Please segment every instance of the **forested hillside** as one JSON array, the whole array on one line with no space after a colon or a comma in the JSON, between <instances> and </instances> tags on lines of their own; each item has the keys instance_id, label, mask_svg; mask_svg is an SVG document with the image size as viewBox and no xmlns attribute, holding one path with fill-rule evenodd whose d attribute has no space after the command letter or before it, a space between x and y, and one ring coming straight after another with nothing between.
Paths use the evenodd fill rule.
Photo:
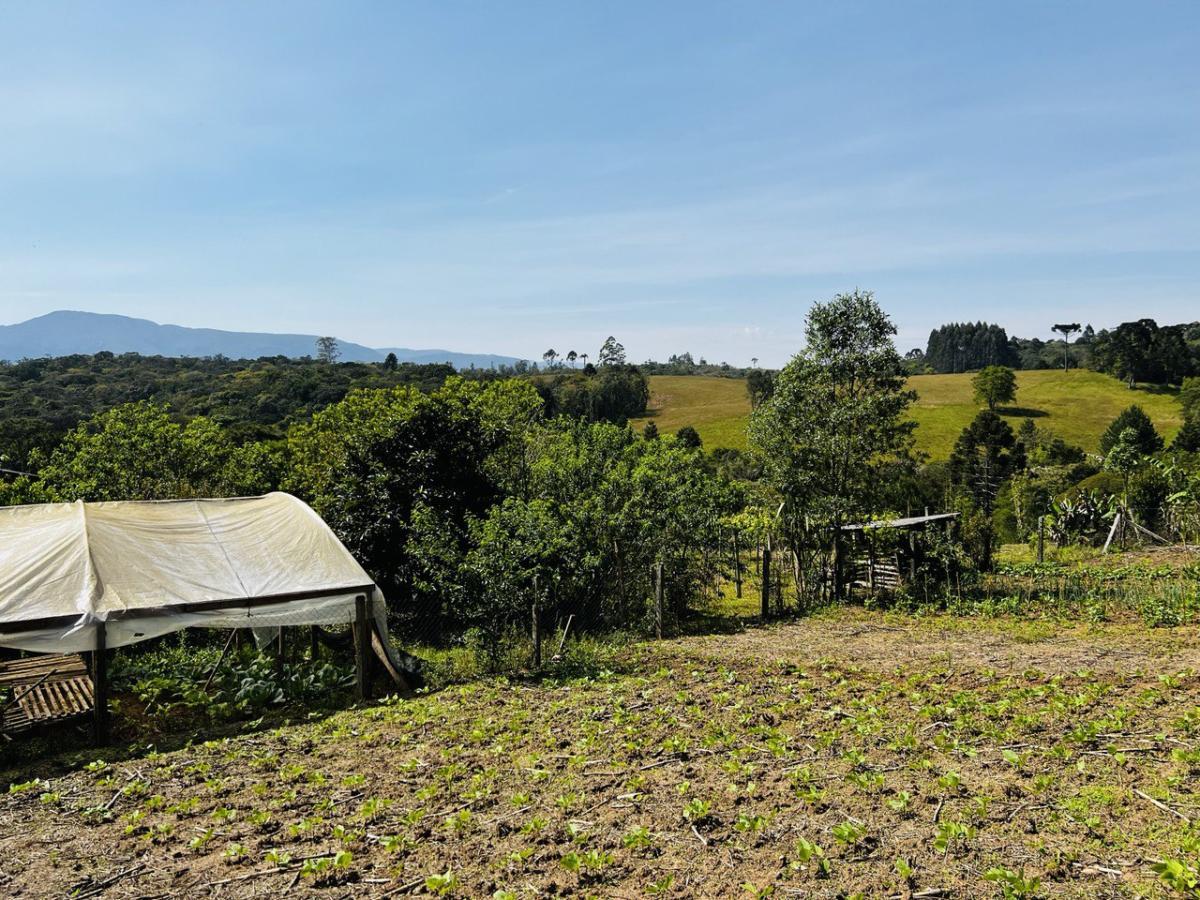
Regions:
<instances>
[{"instance_id":1,"label":"forested hillside","mask_svg":"<svg viewBox=\"0 0 1200 900\"><path fill-rule=\"evenodd\" d=\"M102 353L26 360L13 364L0 362L0 468L26 470L37 467L37 453L49 453L79 423L122 404L149 400L164 405L177 423L203 417L217 425L234 444L283 438L288 426L346 397L351 390L410 386L427 393L442 385L455 371L447 364L331 362L283 357L241 360ZM644 378L636 367L616 365L577 371L558 370L544 375L525 376L539 393L550 416L564 414L589 421L623 422L644 412L649 393ZM510 371L479 369L463 372L464 377L483 382L513 377Z\"/></svg>"},{"instance_id":2,"label":"forested hillside","mask_svg":"<svg viewBox=\"0 0 1200 900\"><path fill-rule=\"evenodd\" d=\"M441 384L454 370L448 365L342 363L331 365L312 360L273 357L249 361L218 358L170 357L101 353L92 356L82 355L24 360L14 364L0 363L0 455L8 468L26 468L32 450L53 448L67 431L93 415L125 403L151 400L168 405L177 420L204 416L225 427L234 441L281 437L287 422L308 415L344 397L353 388L375 388L412 385L427 391Z\"/></svg>"}]
</instances>

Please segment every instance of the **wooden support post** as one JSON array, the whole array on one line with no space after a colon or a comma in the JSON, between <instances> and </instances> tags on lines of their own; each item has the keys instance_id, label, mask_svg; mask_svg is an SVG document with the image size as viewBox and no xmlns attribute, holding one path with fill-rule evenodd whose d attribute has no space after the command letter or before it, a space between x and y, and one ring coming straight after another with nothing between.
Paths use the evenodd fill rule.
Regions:
<instances>
[{"instance_id":1,"label":"wooden support post","mask_svg":"<svg viewBox=\"0 0 1200 900\"><path fill-rule=\"evenodd\" d=\"M738 599L742 599L742 573L740 561L740 548L738 538L738 532L736 528L732 531L733 547L733 555L736 596Z\"/></svg>"},{"instance_id":2,"label":"wooden support post","mask_svg":"<svg viewBox=\"0 0 1200 900\"><path fill-rule=\"evenodd\" d=\"M368 614L368 601L366 596L360 595L355 598L355 617L353 627L356 668L356 692L359 700L366 700L369 696L368 669L370 646Z\"/></svg>"},{"instance_id":3,"label":"wooden support post","mask_svg":"<svg viewBox=\"0 0 1200 900\"><path fill-rule=\"evenodd\" d=\"M279 626L278 635L275 648L275 657L274 666L277 677L282 679L284 673L285 657L285 627Z\"/></svg>"},{"instance_id":4,"label":"wooden support post","mask_svg":"<svg viewBox=\"0 0 1200 900\"><path fill-rule=\"evenodd\" d=\"M764 620L770 617L770 597L771 561L772 553L769 543L762 550L761 608L761 615Z\"/></svg>"},{"instance_id":5,"label":"wooden support post","mask_svg":"<svg viewBox=\"0 0 1200 900\"><path fill-rule=\"evenodd\" d=\"M843 598L842 587L842 553L841 540L839 536L835 535L833 544L832 555L832 563L833 593L835 602L840 602Z\"/></svg>"},{"instance_id":6,"label":"wooden support post","mask_svg":"<svg viewBox=\"0 0 1200 900\"><path fill-rule=\"evenodd\" d=\"M1044 517L1039 517L1038 527L1037 550L1037 562L1040 564L1044 562L1045 525Z\"/></svg>"},{"instance_id":7,"label":"wooden support post","mask_svg":"<svg viewBox=\"0 0 1200 900\"><path fill-rule=\"evenodd\" d=\"M531 635L533 643L533 665L535 670L540 669L542 664L542 644L539 597L539 578L536 574L533 579L533 597L531 605Z\"/></svg>"},{"instance_id":8,"label":"wooden support post","mask_svg":"<svg viewBox=\"0 0 1200 900\"><path fill-rule=\"evenodd\" d=\"M320 645L318 635L318 626L314 625L309 627L309 653L311 661L316 661L319 655Z\"/></svg>"},{"instance_id":9,"label":"wooden support post","mask_svg":"<svg viewBox=\"0 0 1200 900\"><path fill-rule=\"evenodd\" d=\"M664 596L663 564L660 560L654 564L653 568L655 607L654 605L656 639L663 639L663 618Z\"/></svg>"},{"instance_id":10,"label":"wooden support post","mask_svg":"<svg viewBox=\"0 0 1200 900\"><path fill-rule=\"evenodd\" d=\"M1102 554L1107 554L1111 544L1116 534L1121 522L1121 514L1119 511L1115 517L1104 545L1103 544Z\"/></svg>"},{"instance_id":11,"label":"wooden support post","mask_svg":"<svg viewBox=\"0 0 1200 900\"><path fill-rule=\"evenodd\" d=\"M107 659L106 634L106 624L101 621L96 624L95 649L93 656L93 692L94 700L93 723L93 738L96 746L103 746L108 743L109 735Z\"/></svg>"}]
</instances>

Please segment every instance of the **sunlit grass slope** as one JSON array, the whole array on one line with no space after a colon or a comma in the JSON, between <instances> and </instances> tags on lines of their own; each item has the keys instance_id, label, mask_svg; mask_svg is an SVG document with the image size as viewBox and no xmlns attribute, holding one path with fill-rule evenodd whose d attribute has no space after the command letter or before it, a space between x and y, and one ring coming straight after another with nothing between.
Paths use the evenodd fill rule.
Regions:
<instances>
[{"instance_id":1,"label":"sunlit grass slope","mask_svg":"<svg viewBox=\"0 0 1200 900\"><path fill-rule=\"evenodd\" d=\"M1100 436L1115 417L1130 404L1137 403L1143 407L1165 439L1169 440L1181 424L1179 405L1173 393L1156 389L1130 389L1122 382L1109 376L1086 370L1039 370L1018 372L1016 402L998 411L1016 429L1027 416L1070 443L1078 445L1091 452L1098 450ZM919 424L916 434L917 447L936 459L948 456L958 435L976 414L978 407L972 400L971 374L915 376L908 381L919 397L911 415Z\"/></svg>"},{"instance_id":2,"label":"sunlit grass slope","mask_svg":"<svg viewBox=\"0 0 1200 900\"><path fill-rule=\"evenodd\" d=\"M701 376L651 376L649 380L651 389L650 416L631 422L639 432L647 421L654 421L661 435L671 434L686 425L691 425L698 431L706 448L728 447L742 449L746 447L746 425L750 407L745 381L741 379Z\"/></svg>"},{"instance_id":3,"label":"sunlit grass slope","mask_svg":"<svg viewBox=\"0 0 1200 900\"><path fill-rule=\"evenodd\" d=\"M1174 392L1140 388L1130 391L1122 381L1095 372L1043 370L1017 372L1017 402L999 411L1016 428L1026 416L1034 419L1037 424L1090 451L1097 451L1100 435L1118 413L1133 402L1142 406L1168 441L1182 423ZM651 376L650 416L632 422L639 431L646 421L654 420L661 434L670 434L687 424L697 428L707 448L746 446L745 429L749 406L744 380L701 376ZM911 415L918 424L916 439L918 449L937 459L948 456L957 436L979 410L972 399L971 374L915 376L908 383L919 395Z\"/></svg>"}]
</instances>

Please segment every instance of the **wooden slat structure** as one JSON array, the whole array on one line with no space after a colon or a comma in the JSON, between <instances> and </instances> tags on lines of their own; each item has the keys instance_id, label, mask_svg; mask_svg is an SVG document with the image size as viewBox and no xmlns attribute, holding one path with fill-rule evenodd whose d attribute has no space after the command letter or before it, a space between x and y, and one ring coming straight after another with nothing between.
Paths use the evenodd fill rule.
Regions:
<instances>
[{"instance_id":1,"label":"wooden slat structure","mask_svg":"<svg viewBox=\"0 0 1200 900\"><path fill-rule=\"evenodd\" d=\"M76 654L66 655L46 655L0 663L0 688L9 688L12 694L4 702L0 733L13 734L86 716L93 712L95 705L93 682L83 658Z\"/></svg>"},{"instance_id":2,"label":"wooden slat structure","mask_svg":"<svg viewBox=\"0 0 1200 900\"><path fill-rule=\"evenodd\" d=\"M895 592L914 576L917 565L925 555L918 535L932 527L950 527L960 514L953 512L915 516L843 525L841 530L851 541L849 567L850 585L871 594ZM903 533L904 537L896 542L893 549L883 552L875 549L867 538L870 531L888 529Z\"/></svg>"}]
</instances>

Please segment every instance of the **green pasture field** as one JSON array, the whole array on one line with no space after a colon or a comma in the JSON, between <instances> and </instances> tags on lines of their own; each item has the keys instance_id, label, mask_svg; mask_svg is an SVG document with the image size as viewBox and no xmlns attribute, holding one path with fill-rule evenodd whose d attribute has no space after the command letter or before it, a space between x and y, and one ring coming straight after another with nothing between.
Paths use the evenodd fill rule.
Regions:
<instances>
[{"instance_id":1,"label":"green pasture field","mask_svg":"<svg viewBox=\"0 0 1200 900\"><path fill-rule=\"evenodd\" d=\"M998 411L1016 428L1026 418L1090 452L1096 452L1102 432L1117 414L1133 402L1142 406L1168 442L1182 422L1174 390L1140 386L1132 390L1116 378L1086 370L1039 370L1017 372L1017 402ZM745 426L750 409L744 380L705 376L651 376L650 416L632 422L639 430L646 421L655 421L661 434L669 434L688 424L696 428L707 448L729 447L741 449L746 446ZM911 416L917 423L916 448L934 459L947 458L959 434L981 408L972 399L971 374L914 376L908 383L919 394Z\"/></svg>"}]
</instances>

